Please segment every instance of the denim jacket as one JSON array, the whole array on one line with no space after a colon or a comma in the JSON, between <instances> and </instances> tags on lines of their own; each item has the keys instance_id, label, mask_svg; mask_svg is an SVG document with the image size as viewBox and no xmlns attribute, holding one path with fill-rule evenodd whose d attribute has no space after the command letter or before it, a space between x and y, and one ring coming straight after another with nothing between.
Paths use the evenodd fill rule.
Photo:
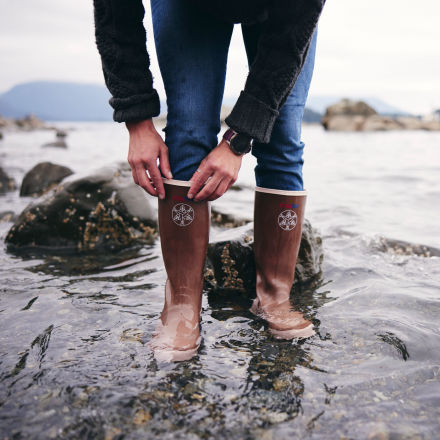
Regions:
<instances>
[{"instance_id":1,"label":"denim jacket","mask_svg":"<svg viewBox=\"0 0 440 440\"><path fill-rule=\"evenodd\" d=\"M269 143L274 123L280 111L295 83L304 63L312 37L326 0L181 0L192 2L227 22L250 24L257 22L264 23L255 59L251 66L243 89L230 113L225 119L227 125L237 131L245 133L262 143ZM160 102L158 94L153 84L149 55L146 46L146 33L143 23L145 10L141 0L93 0L96 44L100 55L105 83L112 96L108 102L114 110L113 119L117 122L138 121L160 115Z\"/></svg>"}]
</instances>

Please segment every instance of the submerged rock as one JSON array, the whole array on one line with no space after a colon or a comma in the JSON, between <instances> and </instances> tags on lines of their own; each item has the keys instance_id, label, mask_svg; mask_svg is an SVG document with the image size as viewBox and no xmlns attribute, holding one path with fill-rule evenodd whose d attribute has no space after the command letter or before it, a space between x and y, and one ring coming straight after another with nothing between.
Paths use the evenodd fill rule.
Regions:
<instances>
[{"instance_id":1,"label":"submerged rock","mask_svg":"<svg viewBox=\"0 0 440 440\"><path fill-rule=\"evenodd\" d=\"M11 177L0 167L0 194L3 194L7 192L14 191L16 188L15 180Z\"/></svg>"},{"instance_id":2,"label":"submerged rock","mask_svg":"<svg viewBox=\"0 0 440 440\"><path fill-rule=\"evenodd\" d=\"M63 148L67 148L67 144L64 139L65 138L59 138L53 142L49 142L42 145L42 147L50 147Z\"/></svg>"},{"instance_id":3,"label":"submerged rock","mask_svg":"<svg viewBox=\"0 0 440 440\"><path fill-rule=\"evenodd\" d=\"M372 243L372 247L382 252L395 254L400 255L412 256L414 255L424 257L440 257L440 249L420 244L411 243L401 240L391 239L384 237L380 237Z\"/></svg>"},{"instance_id":4,"label":"submerged rock","mask_svg":"<svg viewBox=\"0 0 440 440\"><path fill-rule=\"evenodd\" d=\"M6 241L9 249L32 248L42 248L69 251L116 250L130 246L140 242L151 242L156 235L157 213L151 206L145 191L134 183L128 162L101 168L92 174L84 177L71 176L26 207L7 234Z\"/></svg>"},{"instance_id":5,"label":"submerged rock","mask_svg":"<svg viewBox=\"0 0 440 440\"><path fill-rule=\"evenodd\" d=\"M49 142L42 145L42 147L51 147L62 148L66 148L68 147L65 139L67 136L67 131L55 128L56 132L55 135L55 139L53 142Z\"/></svg>"},{"instance_id":6,"label":"submerged rock","mask_svg":"<svg viewBox=\"0 0 440 440\"><path fill-rule=\"evenodd\" d=\"M27 172L23 179L20 191L20 196L36 196L40 195L54 185L62 181L66 177L74 173L70 168L49 162L42 162L33 167L30 171Z\"/></svg>"},{"instance_id":7,"label":"submerged rock","mask_svg":"<svg viewBox=\"0 0 440 440\"><path fill-rule=\"evenodd\" d=\"M242 293L255 289L255 268L253 252L253 221L236 228L228 229L217 234L209 244L208 249L207 261L205 267L205 288L226 291L235 291ZM295 284L309 282L321 275L321 266L323 259L322 239L306 218L303 228L301 243L297 264L295 270Z\"/></svg>"},{"instance_id":8,"label":"submerged rock","mask_svg":"<svg viewBox=\"0 0 440 440\"><path fill-rule=\"evenodd\" d=\"M0 222L8 222L15 221L17 217L15 213L12 211L11 211L7 210L9 211L4 211L0 212Z\"/></svg>"},{"instance_id":9,"label":"submerged rock","mask_svg":"<svg viewBox=\"0 0 440 440\"><path fill-rule=\"evenodd\" d=\"M63 130L59 130L59 128L56 132L56 137L59 138L63 138L67 137L67 131Z\"/></svg>"}]
</instances>

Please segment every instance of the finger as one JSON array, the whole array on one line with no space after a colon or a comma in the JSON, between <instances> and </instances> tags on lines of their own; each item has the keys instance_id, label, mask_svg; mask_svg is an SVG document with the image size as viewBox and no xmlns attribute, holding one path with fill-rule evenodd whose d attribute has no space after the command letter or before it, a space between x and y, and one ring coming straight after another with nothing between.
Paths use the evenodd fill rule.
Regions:
<instances>
[{"instance_id":1,"label":"finger","mask_svg":"<svg viewBox=\"0 0 440 440\"><path fill-rule=\"evenodd\" d=\"M192 183L188 192L187 195L188 198L192 198L196 194L197 194L201 187L207 180L211 176L212 172L212 168L211 168L202 161L199 167L200 172L196 171L193 175L190 180Z\"/></svg>"},{"instance_id":2,"label":"finger","mask_svg":"<svg viewBox=\"0 0 440 440\"><path fill-rule=\"evenodd\" d=\"M197 169L193 174L189 180L190 182L194 182L199 178L200 172L198 171L203 171L206 162L206 158L204 158L200 163L198 168Z\"/></svg>"},{"instance_id":3,"label":"finger","mask_svg":"<svg viewBox=\"0 0 440 440\"><path fill-rule=\"evenodd\" d=\"M163 199L165 196L165 190L163 185L163 181L159 170L156 162L153 163L146 166L148 166L148 171L150 175L150 177L157 192L158 192L159 198Z\"/></svg>"},{"instance_id":4,"label":"finger","mask_svg":"<svg viewBox=\"0 0 440 440\"><path fill-rule=\"evenodd\" d=\"M223 178L225 179L221 180L219 184L215 190L207 199L207 200L211 201L215 200L223 195L229 188L230 182L229 184L228 179Z\"/></svg>"},{"instance_id":5,"label":"finger","mask_svg":"<svg viewBox=\"0 0 440 440\"><path fill-rule=\"evenodd\" d=\"M213 176L200 192L195 195L194 199L195 201L199 201L205 199L205 198L210 196L215 190L219 184L221 180L222 179L214 176Z\"/></svg>"},{"instance_id":6,"label":"finger","mask_svg":"<svg viewBox=\"0 0 440 440\"><path fill-rule=\"evenodd\" d=\"M231 179L229 183L228 184L227 190L225 192L229 190L231 187L232 186L235 184L236 180L237 179Z\"/></svg>"},{"instance_id":7,"label":"finger","mask_svg":"<svg viewBox=\"0 0 440 440\"><path fill-rule=\"evenodd\" d=\"M131 169L134 183L138 185L139 180L138 180L136 171L135 167L132 167Z\"/></svg>"},{"instance_id":8,"label":"finger","mask_svg":"<svg viewBox=\"0 0 440 440\"><path fill-rule=\"evenodd\" d=\"M173 178L171 171L171 169L169 159L169 152L168 148L164 148L166 147L160 149L159 157L160 165L160 169L166 177L171 178Z\"/></svg>"},{"instance_id":9,"label":"finger","mask_svg":"<svg viewBox=\"0 0 440 440\"><path fill-rule=\"evenodd\" d=\"M154 196L158 196L155 190L147 177L146 171L144 166L139 164L136 168L136 172L138 177L139 183L140 186L150 194Z\"/></svg>"}]
</instances>

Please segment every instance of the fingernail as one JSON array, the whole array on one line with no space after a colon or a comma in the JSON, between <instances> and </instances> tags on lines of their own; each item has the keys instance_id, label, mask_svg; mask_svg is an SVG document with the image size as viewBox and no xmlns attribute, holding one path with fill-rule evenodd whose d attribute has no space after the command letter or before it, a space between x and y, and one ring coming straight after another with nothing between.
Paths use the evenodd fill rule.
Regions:
<instances>
[{"instance_id":1,"label":"fingernail","mask_svg":"<svg viewBox=\"0 0 440 440\"><path fill-rule=\"evenodd\" d=\"M192 192L191 194L190 192L187 196L188 198L192 198L193 196Z\"/></svg>"},{"instance_id":2,"label":"fingernail","mask_svg":"<svg viewBox=\"0 0 440 440\"><path fill-rule=\"evenodd\" d=\"M160 195L159 193L159 198L162 199L166 198L165 197L165 195L161 193Z\"/></svg>"}]
</instances>

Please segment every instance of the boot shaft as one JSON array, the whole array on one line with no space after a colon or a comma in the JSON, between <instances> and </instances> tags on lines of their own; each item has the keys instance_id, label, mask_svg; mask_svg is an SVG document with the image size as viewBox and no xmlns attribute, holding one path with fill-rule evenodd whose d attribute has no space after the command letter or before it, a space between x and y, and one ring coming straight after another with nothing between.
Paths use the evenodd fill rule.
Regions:
<instances>
[{"instance_id":1,"label":"boot shaft","mask_svg":"<svg viewBox=\"0 0 440 440\"><path fill-rule=\"evenodd\" d=\"M209 239L210 221L210 201L195 201L186 197L191 182L163 178L166 195L164 199L158 199L158 209L159 231L163 260L174 294L190 294L194 291L199 291L199 287L203 284L203 271Z\"/></svg>"},{"instance_id":2,"label":"boot shaft","mask_svg":"<svg viewBox=\"0 0 440 440\"><path fill-rule=\"evenodd\" d=\"M278 298L288 296L294 280L295 268L299 251L307 196L305 191L287 191L256 187L254 199L254 252L257 275L257 290L264 294Z\"/></svg>"}]
</instances>

